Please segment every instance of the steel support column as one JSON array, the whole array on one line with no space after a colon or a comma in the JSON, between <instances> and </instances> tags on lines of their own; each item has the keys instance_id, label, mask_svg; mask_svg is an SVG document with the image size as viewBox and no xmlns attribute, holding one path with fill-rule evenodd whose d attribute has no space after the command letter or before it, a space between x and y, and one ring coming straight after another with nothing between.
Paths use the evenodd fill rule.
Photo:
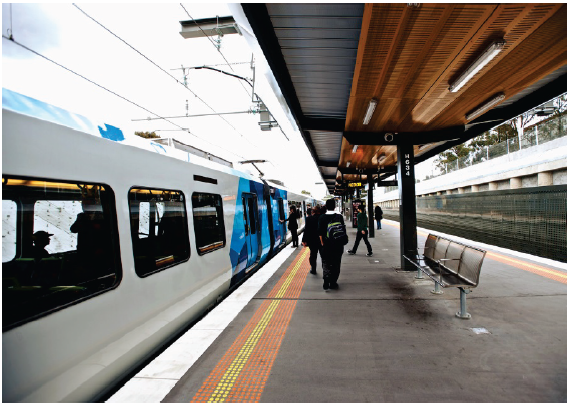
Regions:
<instances>
[{"instance_id":1,"label":"steel support column","mask_svg":"<svg viewBox=\"0 0 569 406\"><path fill-rule=\"evenodd\" d=\"M368 184L368 228L369 232L368 237L373 239L375 236L375 232L373 212L373 188L374 184L373 180L373 176L370 172L367 176Z\"/></svg>"},{"instance_id":2,"label":"steel support column","mask_svg":"<svg viewBox=\"0 0 569 406\"><path fill-rule=\"evenodd\" d=\"M403 254L411 254L417 251L417 231L416 208L415 183L414 166L414 153L412 144L406 144L404 145L398 145L397 150L398 179L399 189L400 233L400 242L401 268L407 270L415 270L413 266L403 258Z\"/></svg>"}]
</instances>

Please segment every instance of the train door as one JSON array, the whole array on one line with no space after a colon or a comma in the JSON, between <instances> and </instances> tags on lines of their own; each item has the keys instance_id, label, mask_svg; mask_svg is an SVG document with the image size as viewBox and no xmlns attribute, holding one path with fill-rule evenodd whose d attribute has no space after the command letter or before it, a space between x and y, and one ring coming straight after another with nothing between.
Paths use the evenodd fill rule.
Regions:
<instances>
[{"instance_id":1,"label":"train door","mask_svg":"<svg viewBox=\"0 0 569 406\"><path fill-rule=\"evenodd\" d=\"M243 208L244 218L245 236L248 253L247 268L254 264L257 261L259 254L260 231L258 225L258 207L257 196L252 194L243 194Z\"/></svg>"},{"instance_id":2,"label":"train door","mask_svg":"<svg viewBox=\"0 0 569 406\"><path fill-rule=\"evenodd\" d=\"M279 221L278 225L278 229L280 233L281 238L280 245L285 245L286 243L286 232L287 234L286 222L280 223L280 221ZM278 220L286 220L285 219L285 213L284 202L282 198L277 199L278 207L278 212L279 210Z\"/></svg>"}]
</instances>

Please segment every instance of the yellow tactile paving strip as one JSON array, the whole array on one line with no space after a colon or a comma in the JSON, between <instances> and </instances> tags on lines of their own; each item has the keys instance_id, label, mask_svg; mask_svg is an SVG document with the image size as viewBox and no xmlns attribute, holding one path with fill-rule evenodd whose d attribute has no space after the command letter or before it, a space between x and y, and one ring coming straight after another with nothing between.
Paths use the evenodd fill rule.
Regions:
<instances>
[{"instance_id":1,"label":"yellow tactile paving strip","mask_svg":"<svg viewBox=\"0 0 569 406\"><path fill-rule=\"evenodd\" d=\"M295 307L309 270L309 264L308 259L309 249L303 248L269 294L238 337L219 362L192 399L191 403L219 403L223 402L238 403L255 403L259 402L272 366L284 337Z\"/></svg>"},{"instance_id":2,"label":"yellow tactile paving strip","mask_svg":"<svg viewBox=\"0 0 569 406\"><path fill-rule=\"evenodd\" d=\"M561 271L524 261L524 260L512 258L492 252L487 252L487 257L502 263L539 275L562 283L567 284L567 273ZM386 224L399 229L399 224L393 224L386 223ZM426 237L429 234L419 231L418 234Z\"/></svg>"}]
</instances>

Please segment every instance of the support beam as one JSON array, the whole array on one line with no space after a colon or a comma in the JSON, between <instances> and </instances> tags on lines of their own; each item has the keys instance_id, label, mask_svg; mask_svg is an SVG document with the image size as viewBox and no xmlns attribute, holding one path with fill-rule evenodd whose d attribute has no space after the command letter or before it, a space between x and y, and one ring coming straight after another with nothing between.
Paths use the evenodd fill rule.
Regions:
<instances>
[{"instance_id":1,"label":"support beam","mask_svg":"<svg viewBox=\"0 0 569 406\"><path fill-rule=\"evenodd\" d=\"M373 197L373 193L374 181L373 176L368 176L368 213L368 228L369 232L368 237L373 239L375 236L374 217Z\"/></svg>"},{"instance_id":2,"label":"support beam","mask_svg":"<svg viewBox=\"0 0 569 406\"><path fill-rule=\"evenodd\" d=\"M448 141L460 139L464 135L465 129L465 125L459 125L441 129L436 131L422 132L417 133L415 132L364 132L344 131L343 134L347 141L353 145L390 145L409 144L416 145L434 143L444 141Z\"/></svg>"},{"instance_id":3,"label":"support beam","mask_svg":"<svg viewBox=\"0 0 569 406\"><path fill-rule=\"evenodd\" d=\"M319 131L339 132L343 132L345 127L345 118L313 118L304 116L301 120L302 129L306 131L312 130Z\"/></svg>"},{"instance_id":4,"label":"support beam","mask_svg":"<svg viewBox=\"0 0 569 406\"><path fill-rule=\"evenodd\" d=\"M345 168L337 168L344 175L348 174L361 175L359 174L366 175L378 175L387 174L392 175L397 173L397 166L388 166L381 169L367 169Z\"/></svg>"},{"instance_id":5,"label":"support beam","mask_svg":"<svg viewBox=\"0 0 569 406\"><path fill-rule=\"evenodd\" d=\"M404 254L411 254L417 252L417 231L416 208L414 162L413 144L399 145L397 149L398 175L400 203L400 242L401 268L407 270L415 270L412 264L411 264L403 258Z\"/></svg>"}]
</instances>

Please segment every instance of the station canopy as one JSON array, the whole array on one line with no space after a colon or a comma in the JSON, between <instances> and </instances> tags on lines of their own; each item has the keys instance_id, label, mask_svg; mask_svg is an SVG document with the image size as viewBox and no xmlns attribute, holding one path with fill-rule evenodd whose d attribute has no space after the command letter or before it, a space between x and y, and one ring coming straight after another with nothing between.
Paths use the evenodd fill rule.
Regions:
<instances>
[{"instance_id":1,"label":"station canopy","mask_svg":"<svg viewBox=\"0 0 569 406\"><path fill-rule=\"evenodd\" d=\"M246 18L331 194L342 194L348 182L388 179L397 169L397 144L414 144L415 163L421 162L451 147L462 143L501 123L542 104L566 92L567 26L567 4L473 4L393 3L353 4L252 3L240 5Z\"/></svg>"}]
</instances>

